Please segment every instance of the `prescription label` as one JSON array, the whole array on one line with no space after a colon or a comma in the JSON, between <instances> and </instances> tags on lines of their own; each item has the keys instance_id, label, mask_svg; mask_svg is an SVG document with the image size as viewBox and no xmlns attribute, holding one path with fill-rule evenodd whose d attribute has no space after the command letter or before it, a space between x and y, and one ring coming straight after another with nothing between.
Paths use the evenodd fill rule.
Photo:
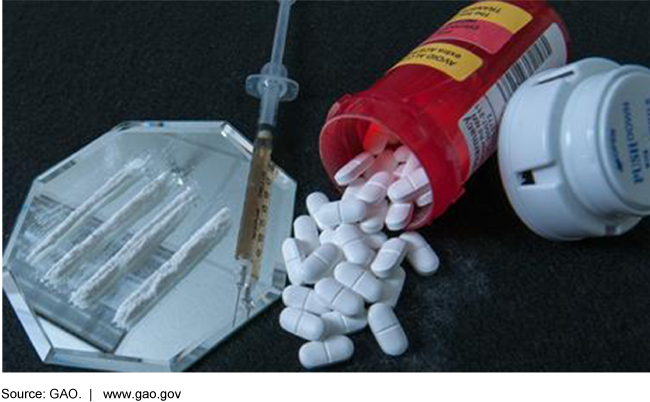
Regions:
<instances>
[{"instance_id":1,"label":"prescription label","mask_svg":"<svg viewBox=\"0 0 650 402\"><path fill-rule=\"evenodd\" d=\"M557 24L552 24L501 77L469 110L459 121L459 128L464 135L469 153L470 163L469 176L495 151L497 144L498 125L505 109L507 101L511 98L515 90L528 78L536 72L566 64L567 58L567 49L563 34Z\"/></svg>"},{"instance_id":2,"label":"prescription label","mask_svg":"<svg viewBox=\"0 0 650 402\"><path fill-rule=\"evenodd\" d=\"M485 1L465 7L443 26L424 42L426 43L451 39L473 44L492 54L498 52L512 37L516 33L533 19L532 15L523 9L508 3L497 1Z\"/></svg>"},{"instance_id":3,"label":"prescription label","mask_svg":"<svg viewBox=\"0 0 650 402\"><path fill-rule=\"evenodd\" d=\"M482 59L470 51L455 45L444 43L432 43L418 46L391 69L406 65L421 65L433 68L442 72L448 75L457 81L463 81L480 67L483 63Z\"/></svg>"}]
</instances>

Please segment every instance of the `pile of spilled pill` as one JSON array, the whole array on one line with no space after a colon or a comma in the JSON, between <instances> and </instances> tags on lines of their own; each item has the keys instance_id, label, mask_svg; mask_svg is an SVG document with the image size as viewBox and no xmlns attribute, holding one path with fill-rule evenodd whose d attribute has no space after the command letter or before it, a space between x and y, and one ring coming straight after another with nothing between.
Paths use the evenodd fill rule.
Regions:
<instances>
[{"instance_id":1,"label":"pile of spilled pill","mask_svg":"<svg viewBox=\"0 0 650 402\"><path fill-rule=\"evenodd\" d=\"M309 215L299 216L294 222L294 237L283 241L282 251L290 283L284 290L282 299L286 307L280 314L280 326L286 331L307 341L299 350L299 359L304 368L315 368L348 360L354 353L354 344L348 336L369 326L383 352L394 357L402 354L408 349L408 339L394 311L404 284L406 273L401 265L404 260L419 274L430 275L437 271L439 264L438 257L422 236L413 231L407 231L390 238L381 230L400 231L408 227L415 208L422 207L432 202L431 189L426 175L415 155L406 147L387 134L374 132L364 139L364 151L340 168L334 178L339 185L346 187L340 201L330 201L325 194L318 192L310 194L305 201Z\"/></svg>"}]
</instances>

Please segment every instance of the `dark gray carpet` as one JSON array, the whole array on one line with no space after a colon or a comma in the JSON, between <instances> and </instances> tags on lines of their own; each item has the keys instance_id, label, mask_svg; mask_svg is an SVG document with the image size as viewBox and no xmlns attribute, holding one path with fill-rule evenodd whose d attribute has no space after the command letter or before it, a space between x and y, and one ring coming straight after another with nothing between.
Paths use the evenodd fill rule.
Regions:
<instances>
[{"instance_id":1,"label":"dark gray carpet","mask_svg":"<svg viewBox=\"0 0 650 402\"><path fill-rule=\"evenodd\" d=\"M411 340L410 350L401 358L384 357L368 332L353 337L357 350L352 361L333 369L351 371L648 371L650 360L650 219L620 238L555 244L536 237L523 226L510 208L501 187L494 159L469 182L465 196L443 218L423 232L440 255L444 266L436 277L422 278L410 274L397 311ZM269 56L276 9L273 2L4 2L4 166L3 239L6 243L31 182L37 175L122 121L152 119L227 119L244 132L253 133L258 103L243 92L244 77L260 69ZM459 3L439 2L297 2L292 17L286 63L301 87L300 99L283 107L274 160L298 180L297 213L304 212L303 198L314 189L333 193L318 161L317 136L329 106L344 93L364 89L459 8ZM650 64L650 2L582 2L554 2L572 34L572 60L599 55L626 63ZM277 305L191 369L199 371L301 371L296 354L301 341L279 330L277 320L281 306ZM4 371L61 371L67 369L41 364L5 297L3 311Z\"/></svg>"}]
</instances>

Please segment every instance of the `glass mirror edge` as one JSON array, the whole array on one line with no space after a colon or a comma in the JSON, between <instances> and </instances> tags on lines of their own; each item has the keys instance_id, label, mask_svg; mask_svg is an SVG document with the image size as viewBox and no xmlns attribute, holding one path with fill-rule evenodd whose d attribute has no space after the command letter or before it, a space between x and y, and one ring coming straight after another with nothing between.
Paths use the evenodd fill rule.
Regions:
<instances>
[{"instance_id":1,"label":"glass mirror edge","mask_svg":"<svg viewBox=\"0 0 650 402\"><path fill-rule=\"evenodd\" d=\"M39 316L30 308L11 274L11 266L3 264L3 287L11 304L39 358L45 363L85 369L120 371L183 371L212 351L220 344L279 299L283 287L286 282L286 272L283 265L274 268L282 271L285 275L285 281L282 285L274 283L271 289L265 294L266 300L250 318L239 324L226 334L213 334L185 353L181 352L168 361L147 361L142 359L106 354L100 352L78 351L58 348L52 345L47 332L39 322ZM195 123L210 131L225 132L246 152L252 152L252 145L246 137L227 121L180 121L176 122L156 121L127 121L117 125L104 134L37 176L32 182L27 196L18 216L7 245L6 256L10 256L14 248L15 238L13 231L16 227L21 227L28 212L27 207L44 179L54 174L53 178L64 172L67 164L74 163L75 158L87 148L100 146L109 139L126 131L157 124L181 128L188 128ZM287 196L291 199L291 216L293 216L297 189L297 182L276 164L277 173L282 175L283 185L288 192ZM290 235L291 222L288 223L289 231L286 235Z\"/></svg>"},{"instance_id":2,"label":"glass mirror edge","mask_svg":"<svg viewBox=\"0 0 650 402\"><path fill-rule=\"evenodd\" d=\"M46 333L38 322L37 316L28 305L21 291L11 273L9 266L3 265L3 273L2 275L3 289L14 311L24 330L40 359L43 361L51 354L53 347Z\"/></svg>"}]
</instances>

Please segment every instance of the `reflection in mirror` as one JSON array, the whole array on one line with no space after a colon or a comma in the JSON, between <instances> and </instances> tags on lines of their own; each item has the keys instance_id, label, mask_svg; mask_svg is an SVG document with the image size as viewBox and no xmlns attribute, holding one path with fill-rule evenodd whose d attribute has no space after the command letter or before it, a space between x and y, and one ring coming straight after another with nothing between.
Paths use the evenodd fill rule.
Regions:
<instances>
[{"instance_id":1,"label":"reflection in mirror","mask_svg":"<svg viewBox=\"0 0 650 402\"><path fill-rule=\"evenodd\" d=\"M184 370L247 321L233 319L236 309L238 270L234 255L250 161L251 145L226 122L135 122L122 124L37 178L34 182L6 249L3 270L4 289L38 353L45 362L79 367L119 371L146 370ZM285 282L285 275L280 256L281 241L290 234L296 183L276 166L272 187L269 218L260 279L253 295L256 308L251 318L277 299Z\"/></svg>"}]
</instances>

